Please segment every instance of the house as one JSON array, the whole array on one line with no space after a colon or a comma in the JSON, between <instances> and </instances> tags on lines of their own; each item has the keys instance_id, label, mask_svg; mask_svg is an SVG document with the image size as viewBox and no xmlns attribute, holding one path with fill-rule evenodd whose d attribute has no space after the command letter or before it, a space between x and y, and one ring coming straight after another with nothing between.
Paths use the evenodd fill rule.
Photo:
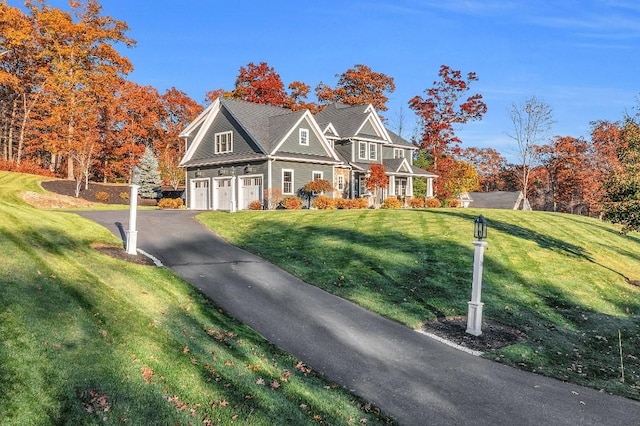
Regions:
<instances>
[{"instance_id":1,"label":"house","mask_svg":"<svg viewBox=\"0 0 640 426\"><path fill-rule=\"evenodd\" d=\"M414 146L386 129L371 105L356 106L330 105L314 117L308 110L292 111L288 109L230 99L218 98L180 133L185 142L186 151L180 165L186 170L186 204L189 209L236 210L247 209L252 201L263 201L265 192L278 189L285 195L298 195L302 187L311 180L324 179L332 183L336 190L330 196L348 198L365 196L364 182L370 163L383 164L391 181L381 196L411 197L413 193L413 179L418 177L427 179L430 197L434 175L412 166Z\"/></svg>"},{"instance_id":2,"label":"house","mask_svg":"<svg viewBox=\"0 0 640 426\"><path fill-rule=\"evenodd\" d=\"M475 208L511 209L512 210L531 210L528 200L523 195L522 191L493 191L491 192L472 192L468 194L471 201L470 202L469 206Z\"/></svg>"}]
</instances>

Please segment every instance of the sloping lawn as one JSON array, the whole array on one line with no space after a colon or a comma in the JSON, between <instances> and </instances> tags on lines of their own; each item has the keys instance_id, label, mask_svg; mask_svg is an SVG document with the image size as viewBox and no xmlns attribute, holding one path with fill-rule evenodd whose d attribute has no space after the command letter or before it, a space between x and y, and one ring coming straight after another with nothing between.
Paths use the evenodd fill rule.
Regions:
<instances>
[{"instance_id":1,"label":"sloping lawn","mask_svg":"<svg viewBox=\"0 0 640 426\"><path fill-rule=\"evenodd\" d=\"M373 408L309 370L307 366L269 344L247 327L231 320L186 283L166 269L132 264L103 255L90 247L92 243L121 244L107 230L74 214L37 210L24 204L17 195L21 191L40 191L36 177L0 171L0 425L92 424L168 425L179 424L240 424L263 425L286 424L384 424L388 421Z\"/></svg>"},{"instance_id":2,"label":"sloping lawn","mask_svg":"<svg viewBox=\"0 0 640 426\"><path fill-rule=\"evenodd\" d=\"M485 318L516 328L526 334L527 341L485 354L488 358L523 369L608 391L640 400L640 288L629 281L640 284L640 236L636 233L621 235L613 226L585 217L537 212L462 209L434 209L430 210L367 210L242 212L235 214L212 212L198 216L202 221L229 241L279 265L303 280L413 328L437 317L466 315L471 291L473 252L472 222L478 214L484 214L489 223L489 247L485 255L483 295Z\"/></svg>"}]
</instances>

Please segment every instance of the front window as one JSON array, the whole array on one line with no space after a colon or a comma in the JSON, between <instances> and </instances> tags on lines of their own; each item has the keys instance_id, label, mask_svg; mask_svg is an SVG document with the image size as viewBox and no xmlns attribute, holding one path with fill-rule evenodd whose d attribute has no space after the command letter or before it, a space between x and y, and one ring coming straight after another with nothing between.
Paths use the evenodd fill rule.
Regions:
<instances>
[{"instance_id":1,"label":"front window","mask_svg":"<svg viewBox=\"0 0 640 426\"><path fill-rule=\"evenodd\" d=\"M300 128L299 131L299 144L302 145L308 146L309 144L309 131L308 129Z\"/></svg>"},{"instance_id":2,"label":"front window","mask_svg":"<svg viewBox=\"0 0 640 426\"><path fill-rule=\"evenodd\" d=\"M282 180L283 182L283 186L282 190L284 194L293 194L293 170L283 170L283 176Z\"/></svg>"},{"instance_id":3,"label":"front window","mask_svg":"<svg viewBox=\"0 0 640 426\"><path fill-rule=\"evenodd\" d=\"M233 134L230 130L229 132L217 133L215 135L215 153L217 154L228 153L233 151Z\"/></svg>"},{"instance_id":4,"label":"front window","mask_svg":"<svg viewBox=\"0 0 640 426\"><path fill-rule=\"evenodd\" d=\"M394 148L394 158L403 158L405 157L405 153L403 149Z\"/></svg>"},{"instance_id":5,"label":"front window","mask_svg":"<svg viewBox=\"0 0 640 426\"><path fill-rule=\"evenodd\" d=\"M359 159L367 159L367 143L365 142L359 142Z\"/></svg>"},{"instance_id":6,"label":"front window","mask_svg":"<svg viewBox=\"0 0 640 426\"><path fill-rule=\"evenodd\" d=\"M323 172L319 172L315 171L312 174L312 181L319 180L323 179Z\"/></svg>"},{"instance_id":7,"label":"front window","mask_svg":"<svg viewBox=\"0 0 640 426\"><path fill-rule=\"evenodd\" d=\"M344 190L344 176L340 174L340 175L337 176L337 189L341 191Z\"/></svg>"},{"instance_id":8,"label":"front window","mask_svg":"<svg viewBox=\"0 0 640 426\"><path fill-rule=\"evenodd\" d=\"M376 160L377 156L377 145L374 143L370 143L369 146L369 160Z\"/></svg>"}]
</instances>

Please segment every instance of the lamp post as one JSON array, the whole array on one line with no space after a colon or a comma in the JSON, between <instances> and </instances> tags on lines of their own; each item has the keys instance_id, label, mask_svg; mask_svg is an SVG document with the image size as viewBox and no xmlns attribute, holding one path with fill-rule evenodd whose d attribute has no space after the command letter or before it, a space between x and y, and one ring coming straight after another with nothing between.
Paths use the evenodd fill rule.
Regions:
<instances>
[{"instance_id":1,"label":"lamp post","mask_svg":"<svg viewBox=\"0 0 640 426\"><path fill-rule=\"evenodd\" d=\"M468 303L467 327L466 332L475 336L483 334L481 329L482 323L483 304L481 300L482 280L484 251L488 244L482 240L487 238L487 223L484 217L480 214L474 222L474 236L477 240L472 243L475 247L474 254L474 263L471 300Z\"/></svg>"},{"instance_id":2,"label":"lamp post","mask_svg":"<svg viewBox=\"0 0 640 426\"><path fill-rule=\"evenodd\" d=\"M140 170L138 166L134 166L132 173L132 178L130 188L130 203L129 226L129 230L127 231L126 254L137 255L137 200L140 178Z\"/></svg>"}]
</instances>

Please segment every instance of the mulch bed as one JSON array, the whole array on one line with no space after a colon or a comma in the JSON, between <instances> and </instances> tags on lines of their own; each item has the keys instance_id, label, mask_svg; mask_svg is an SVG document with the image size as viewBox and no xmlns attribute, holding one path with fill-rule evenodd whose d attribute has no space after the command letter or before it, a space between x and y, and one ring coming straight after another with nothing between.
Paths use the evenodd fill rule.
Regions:
<instances>
[{"instance_id":1,"label":"mulch bed","mask_svg":"<svg viewBox=\"0 0 640 426\"><path fill-rule=\"evenodd\" d=\"M482 352L488 352L526 340L526 335L520 331L510 327L494 322L487 320L483 321L482 328L482 333L479 337L466 333L467 321L466 317L462 316L456 316L437 320L423 324L422 331L432 334L469 349Z\"/></svg>"},{"instance_id":2,"label":"mulch bed","mask_svg":"<svg viewBox=\"0 0 640 426\"><path fill-rule=\"evenodd\" d=\"M88 201L107 204L119 204L128 205L129 201L130 187L126 184L106 184L90 182L86 191L83 183L78 197ZM59 194L75 197L75 191L76 185L75 181L71 180L55 179L57 180L45 181L41 183L42 187L48 191ZM143 199L138 197L138 205L155 206L158 200L152 199ZM96 194L102 191L108 195L106 200L99 199Z\"/></svg>"},{"instance_id":3,"label":"mulch bed","mask_svg":"<svg viewBox=\"0 0 640 426\"><path fill-rule=\"evenodd\" d=\"M124 247L111 246L98 244L95 244L91 247L97 250L104 254L114 258L127 261L133 263L143 265L152 266L156 266L153 260L146 256L141 254L136 255L132 255L127 253Z\"/></svg>"}]
</instances>

